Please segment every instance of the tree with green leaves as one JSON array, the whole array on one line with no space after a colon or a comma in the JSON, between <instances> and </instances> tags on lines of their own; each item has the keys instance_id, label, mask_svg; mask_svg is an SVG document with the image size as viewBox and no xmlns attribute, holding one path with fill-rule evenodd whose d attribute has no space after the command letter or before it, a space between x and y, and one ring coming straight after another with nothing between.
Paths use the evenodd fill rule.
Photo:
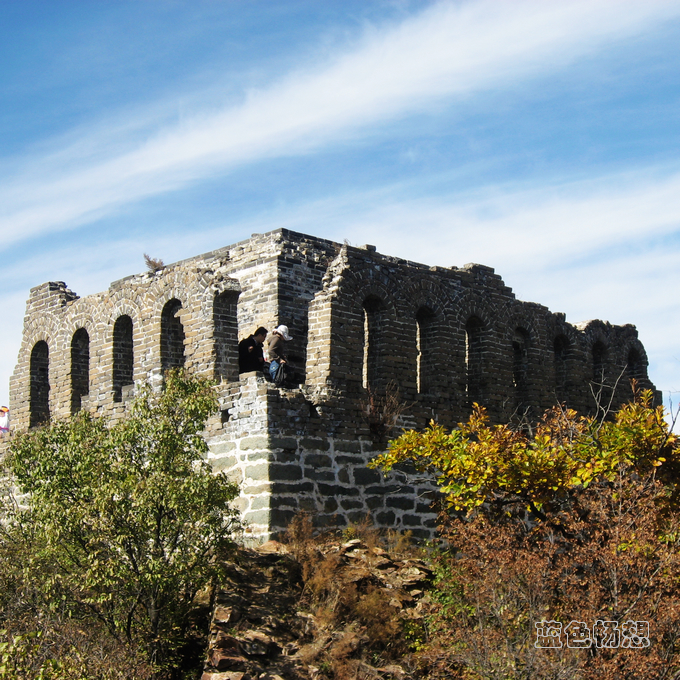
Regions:
<instances>
[{"instance_id":1,"label":"tree with green leaves","mask_svg":"<svg viewBox=\"0 0 680 680\"><path fill-rule=\"evenodd\" d=\"M208 417L218 409L215 392L208 380L189 376L182 371L168 372L162 392L144 386L125 417L111 426L83 411L67 421L53 421L49 426L15 437L7 463L17 487L28 496L28 508L15 507L9 516L4 541L15 543L24 560L24 572L41 595L45 606L57 607L74 617L92 617L102 623L116 639L144 645L161 678L174 663L173 653L185 633L188 613L197 594L219 576L221 559L239 525L236 512L229 504L238 496L238 488L222 474L214 474L206 459L207 445L201 434Z\"/></svg>"}]
</instances>

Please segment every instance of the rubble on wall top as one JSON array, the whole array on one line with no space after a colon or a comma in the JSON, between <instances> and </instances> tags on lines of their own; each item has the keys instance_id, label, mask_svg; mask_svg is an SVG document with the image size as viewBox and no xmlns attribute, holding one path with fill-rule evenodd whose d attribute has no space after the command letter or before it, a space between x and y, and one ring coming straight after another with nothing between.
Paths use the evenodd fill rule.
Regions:
<instances>
[{"instance_id":1,"label":"rubble on wall top","mask_svg":"<svg viewBox=\"0 0 680 680\"><path fill-rule=\"evenodd\" d=\"M614 328L615 328L629 332L637 339L638 333L637 328L635 324L612 324L608 321L597 319L593 319L571 324L580 331L601 330L609 333Z\"/></svg>"},{"instance_id":2,"label":"rubble on wall top","mask_svg":"<svg viewBox=\"0 0 680 680\"><path fill-rule=\"evenodd\" d=\"M250 238L217 249L168 264L159 272L143 272L130 275L112 282L108 290L115 290L136 279L146 281L155 276L162 276L164 272L198 261L214 260L227 261L235 249L246 247L254 241L262 243L268 241L274 243L289 242L296 243L307 242L320 247L340 249L345 248L369 257L376 256L386 263L406 266L444 274L449 273L468 273L490 277L502 282L501 278L492 267L476 263L469 263L460 268L456 266L445 267L429 265L379 253L375 245L367 244L360 246L351 246L348 242L344 244L283 228L279 228L269 232L252 234ZM77 299L77 295L67 289L64 282L49 282L49 292L62 292L70 299ZM31 291L41 295L46 292L39 286Z\"/></svg>"},{"instance_id":3,"label":"rubble on wall top","mask_svg":"<svg viewBox=\"0 0 680 680\"><path fill-rule=\"evenodd\" d=\"M61 281L49 281L41 284L30 289L30 293L29 300L35 300L41 298L51 298L59 300L63 305L80 298L75 292L68 288L65 282Z\"/></svg>"},{"instance_id":4,"label":"rubble on wall top","mask_svg":"<svg viewBox=\"0 0 680 680\"><path fill-rule=\"evenodd\" d=\"M484 273L490 275L494 275L494 277L501 278L499 275L495 274L495 269L489 266L477 263L467 263L461 268L465 271L470 271L474 273Z\"/></svg>"},{"instance_id":5,"label":"rubble on wall top","mask_svg":"<svg viewBox=\"0 0 680 680\"><path fill-rule=\"evenodd\" d=\"M571 324L579 330L584 331L589 327L598 325L607 328L611 328L611 324L607 321L596 319L591 319Z\"/></svg>"},{"instance_id":6,"label":"rubble on wall top","mask_svg":"<svg viewBox=\"0 0 680 680\"><path fill-rule=\"evenodd\" d=\"M130 281L136 278L145 279L149 279L157 276L161 276L165 273L177 267L184 266L194 261L215 260L222 260L221 264L229 259L229 250L234 246L226 246L218 249L194 256L165 265L163 268L155 272L146 271L130 275L117 280L110 284L109 289L113 290Z\"/></svg>"}]
</instances>

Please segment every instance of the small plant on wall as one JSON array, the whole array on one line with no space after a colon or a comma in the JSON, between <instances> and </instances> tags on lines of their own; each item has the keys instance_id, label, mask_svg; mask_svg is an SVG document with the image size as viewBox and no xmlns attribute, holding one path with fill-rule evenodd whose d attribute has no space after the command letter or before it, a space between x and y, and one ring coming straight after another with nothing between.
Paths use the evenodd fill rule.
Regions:
<instances>
[{"instance_id":1,"label":"small plant on wall","mask_svg":"<svg viewBox=\"0 0 680 680\"><path fill-rule=\"evenodd\" d=\"M386 386L384 394L380 394L368 387L362 403L362 409L364 418L368 425L372 438L376 441L385 441L392 435L398 424L400 417L412 406L402 400L399 388L394 381L390 381Z\"/></svg>"}]
</instances>

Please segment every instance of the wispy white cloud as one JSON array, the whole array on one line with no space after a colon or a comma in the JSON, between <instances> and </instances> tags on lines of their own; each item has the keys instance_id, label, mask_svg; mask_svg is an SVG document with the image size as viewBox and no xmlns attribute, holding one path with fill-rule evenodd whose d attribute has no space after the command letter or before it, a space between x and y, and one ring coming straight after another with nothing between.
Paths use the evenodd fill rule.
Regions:
<instances>
[{"instance_id":1,"label":"wispy white cloud","mask_svg":"<svg viewBox=\"0 0 680 680\"><path fill-rule=\"evenodd\" d=\"M45 158L32 157L13 176L3 173L0 192L1 224L4 246L49 230L71 228L116 210L121 206L143 198L178 189L220 170L272 157L307 153L322 146L335 144L369 126L427 110L439 101L447 102L493 88L508 88L530 77L551 72L623 38L642 34L669 18L680 15L679 2L640 3L633 0L557 3L531 2L500 3L484 0L479 2L439 3L399 24L370 28L340 55L327 56L320 65L296 71L268 88L249 92L241 102L187 116L179 123L170 123L164 115L155 129L147 114L142 122L119 123L116 134L103 138L86 138Z\"/></svg>"},{"instance_id":2,"label":"wispy white cloud","mask_svg":"<svg viewBox=\"0 0 680 680\"><path fill-rule=\"evenodd\" d=\"M426 255L442 266L462 264L461 260L491 263L514 261L533 264L532 268L568 268L580 259L597 254L598 259L606 258L606 250L642 239L646 240L680 232L680 172L666 168L666 174L660 179L655 172L643 170L536 188L508 185L487 186L467 195L407 201L382 202L357 217L357 223L347 225L350 239L380 238L389 231L389 241L402 247L401 255L418 258ZM419 239L413 239L413 226L420 222ZM438 248L430 249L434 240ZM449 261L453 254L457 262Z\"/></svg>"}]
</instances>

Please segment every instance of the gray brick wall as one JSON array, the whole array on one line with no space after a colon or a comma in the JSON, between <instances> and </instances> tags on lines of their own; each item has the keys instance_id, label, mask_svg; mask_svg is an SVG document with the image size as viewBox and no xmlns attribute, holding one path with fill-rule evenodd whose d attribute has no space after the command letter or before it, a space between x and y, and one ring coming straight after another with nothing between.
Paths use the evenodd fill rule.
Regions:
<instances>
[{"instance_id":1,"label":"gray brick wall","mask_svg":"<svg viewBox=\"0 0 680 680\"><path fill-rule=\"evenodd\" d=\"M614 407L630 398L630 376L649 388L646 354L633 325L615 326L597 320L574 326L540 304L519 301L492 269L478 264L447 268L429 266L383 255L370 246L357 248L281 229L150 272L115 281L106 292L80 298L62 282L48 282L30 290L18 362L9 387L14 429L28 429L40 397L47 394L50 418L67 417L78 406L110 419L121 418L134 391L123 365L128 352L113 327L122 315L132 320L132 377L135 384L147 380L161 384L164 341L184 355L184 365L191 371L216 379L221 409L205 428L212 464L241 484L240 508L254 537L280 530L298 510L310 511L319 525L341 527L370 515L379 526L407 528L422 536L430 534L435 517L429 508L433 487L404 470L385 478L365 466L399 425L422 428L433 418L450 428L468 416L473 397L488 408L493 421L535 417L559 400L582 412L595 412L594 394ZM279 390L256 374L238 376L236 343L261 325L271 330L280 323L288 325L294 338L286 347L300 380L300 388ZM32 355L39 342L48 345L48 370ZM391 397L401 406L389 419L381 417L384 402ZM161 318L167 302L181 302L172 317ZM171 341L163 338L162 328L175 328Z\"/></svg>"}]
</instances>

